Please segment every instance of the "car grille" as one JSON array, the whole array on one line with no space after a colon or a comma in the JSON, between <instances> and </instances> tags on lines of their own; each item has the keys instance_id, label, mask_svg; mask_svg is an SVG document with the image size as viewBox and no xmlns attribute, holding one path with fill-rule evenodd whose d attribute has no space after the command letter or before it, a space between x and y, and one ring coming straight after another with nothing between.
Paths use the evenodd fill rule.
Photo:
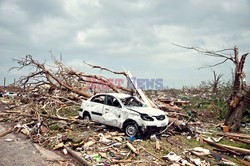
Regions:
<instances>
[{"instance_id":1,"label":"car grille","mask_svg":"<svg viewBox=\"0 0 250 166\"><path fill-rule=\"evenodd\" d=\"M157 116L153 116L158 120L164 120L165 119L165 115L161 115Z\"/></svg>"}]
</instances>

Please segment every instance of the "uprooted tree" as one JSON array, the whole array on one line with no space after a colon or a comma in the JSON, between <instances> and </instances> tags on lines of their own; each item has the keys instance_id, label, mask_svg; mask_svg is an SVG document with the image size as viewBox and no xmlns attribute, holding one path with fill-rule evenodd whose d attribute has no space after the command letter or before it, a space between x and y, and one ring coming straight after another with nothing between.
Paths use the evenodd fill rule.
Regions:
<instances>
[{"instance_id":1,"label":"uprooted tree","mask_svg":"<svg viewBox=\"0 0 250 166\"><path fill-rule=\"evenodd\" d=\"M26 57L21 59L14 59L19 65L18 67L14 67L9 70L15 69L20 70L24 68L30 68L34 70L27 75L20 78L17 82L20 85L18 86L23 88L25 92L39 89L43 92L45 86L49 87L49 93L56 91L64 95L70 94L67 92L71 92L73 94L73 99L76 99L78 101L83 98L88 98L94 95L87 92L88 89L92 89L96 93L95 89L111 91L118 93L123 92L129 93L131 95L137 95L144 103L150 107L156 107L156 105L143 93L141 89L138 89L136 83L132 79L132 74L128 71L118 72L101 66L93 65L89 64L84 61L82 62L94 69L104 70L110 73L125 76L128 80L130 85L127 89L120 85L121 82L116 85L112 81L115 81L112 79L108 79L102 76L94 75L76 71L71 68L64 65L61 61L57 59L52 55L53 62L53 66L49 67L46 66L45 63L41 63L36 60L30 55L26 55ZM63 97L63 100L68 99L72 100L72 95L67 97ZM47 93L47 97L51 95ZM86 86L86 83L88 83L89 86ZM58 97L58 93L57 96L52 97ZM61 93L65 92L67 93Z\"/></svg>"},{"instance_id":2,"label":"uprooted tree","mask_svg":"<svg viewBox=\"0 0 250 166\"><path fill-rule=\"evenodd\" d=\"M22 59L14 59L19 65L18 67L14 67L9 70L15 69L20 70L24 68L30 68L34 71L25 76L23 76L17 81L20 87L24 88L23 89L31 91L40 87L44 87L44 85L47 85L54 90L68 91L83 97L84 98L88 98L92 95L86 92L86 83L96 84L100 84L108 87L115 92L124 91L132 93L132 90L124 88L121 86L116 86L108 79L102 76L95 75L89 74L82 72L78 72L69 67L65 66L61 61L52 56L53 62L54 62L52 67L46 67L45 63L41 63L36 60L30 55L26 55L26 57ZM126 72L116 72L106 68L99 66L95 66L85 63L93 68L97 68L108 71L115 74L121 74L126 76ZM87 79L89 78L95 78L93 79Z\"/></svg>"},{"instance_id":3,"label":"uprooted tree","mask_svg":"<svg viewBox=\"0 0 250 166\"><path fill-rule=\"evenodd\" d=\"M234 65L234 77L232 81L233 83L232 88L232 92L228 99L227 104L227 114L225 119L224 124L230 126L230 129L234 131L239 131L240 129L240 125L242 117L243 114L247 107L250 106L250 89L247 85L246 78L246 76L243 70L245 61L248 54L248 53L244 54L239 57L239 54L237 46L233 48L219 50L213 51L201 48L195 47L187 47L175 44L173 45L175 45L182 48L194 50L201 54L218 58L222 58L223 60L218 63L211 65L201 67L201 68L205 68L214 67L218 65L220 65L226 62L227 61L231 61ZM233 52L233 55L232 55L227 52ZM220 74L218 77L219 78ZM216 82L216 77L215 80Z\"/></svg>"}]
</instances>

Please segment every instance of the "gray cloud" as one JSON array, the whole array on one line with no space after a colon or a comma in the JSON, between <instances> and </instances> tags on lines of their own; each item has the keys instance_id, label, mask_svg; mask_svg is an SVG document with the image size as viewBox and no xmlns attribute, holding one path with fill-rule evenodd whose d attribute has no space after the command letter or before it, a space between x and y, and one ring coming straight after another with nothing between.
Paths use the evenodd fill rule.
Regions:
<instances>
[{"instance_id":1,"label":"gray cloud","mask_svg":"<svg viewBox=\"0 0 250 166\"><path fill-rule=\"evenodd\" d=\"M109 0L98 0L94 1L90 0L56 0L52 1L48 0L39 1L25 0L16 0L10 1L4 0L0 0L0 55L1 57L0 78L7 77L10 83L14 77L20 77L23 72L16 72L8 73L7 71L11 66L15 65L10 58L21 58L27 54L31 54L36 58L42 61L50 59L49 49L56 57L62 52L64 62L81 70L88 70L88 72L95 72L86 68L80 63L83 59L94 63L103 65L118 70L122 70L121 65L132 71L133 74L138 77L157 78L162 77L169 86L196 85L203 80L210 80L212 77L210 70L195 70L202 65L216 63L218 59L199 55L193 51L182 49L172 45L171 42L191 46L205 47L212 49L230 48L237 44L242 53L249 52L250 34L250 24L248 16L250 15L250 2L247 0L237 0L239 1L228 0L216 1L194 0L180 1L182 0L170 1L158 0L154 1L148 0L138 0L134 1L126 0L115 1ZM232 64L228 63L213 69L224 74L224 79L227 80L231 78L231 72ZM250 61L248 57L246 64L247 81L250 81L250 72L248 68Z\"/></svg>"}]
</instances>

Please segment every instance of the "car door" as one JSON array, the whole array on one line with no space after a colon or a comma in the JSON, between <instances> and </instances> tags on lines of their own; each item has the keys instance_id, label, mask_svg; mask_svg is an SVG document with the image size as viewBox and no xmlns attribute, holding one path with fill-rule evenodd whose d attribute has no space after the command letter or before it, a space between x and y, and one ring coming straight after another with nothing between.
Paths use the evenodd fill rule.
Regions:
<instances>
[{"instance_id":1,"label":"car door","mask_svg":"<svg viewBox=\"0 0 250 166\"><path fill-rule=\"evenodd\" d=\"M103 116L103 111L105 99L105 95L98 95L92 98L87 106L86 110L90 113L91 117L92 120L98 122L103 123L103 119L102 114Z\"/></svg>"},{"instance_id":2,"label":"car door","mask_svg":"<svg viewBox=\"0 0 250 166\"><path fill-rule=\"evenodd\" d=\"M103 110L103 114L104 124L105 124L110 126L119 127L121 122L120 121L121 114L122 108L121 104L118 99L112 96L108 95L107 94Z\"/></svg>"}]
</instances>

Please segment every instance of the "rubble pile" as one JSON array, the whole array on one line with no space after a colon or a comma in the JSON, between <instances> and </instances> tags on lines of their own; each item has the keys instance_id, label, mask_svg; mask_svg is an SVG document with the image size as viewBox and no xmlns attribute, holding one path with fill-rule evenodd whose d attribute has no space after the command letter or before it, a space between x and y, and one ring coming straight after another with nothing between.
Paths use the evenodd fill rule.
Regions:
<instances>
[{"instance_id":1,"label":"rubble pile","mask_svg":"<svg viewBox=\"0 0 250 166\"><path fill-rule=\"evenodd\" d=\"M191 166L228 165L250 165L250 135L246 134L230 133L228 127L224 126L218 121L209 121L203 112L193 109L183 109L191 103L188 101L183 101L175 98L163 99L160 95L146 96L143 91L139 89L131 90L121 87L117 88L108 82L106 78L99 76L94 76L96 79L102 80L102 84L113 87L112 91L116 92L125 91L133 95L138 95L149 107L157 107L164 111L169 118L169 125L157 133L147 133L147 135L131 136L126 136L124 132L119 129L107 126L91 121L81 119L78 113L80 109L81 100L87 100L92 94L87 93L87 88L81 83L86 82L86 77L93 77L83 72L76 72L71 69L66 67L59 61L55 59L58 68L57 72L47 70L44 65L32 59L31 55L22 60L18 61L21 67L32 65L37 71L21 79L22 87L29 82L29 86L22 90L14 97L1 97L1 102L5 107L0 113L0 122L11 125L12 127L0 134L0 139L10 133L21 133L33 142L48 149L60 152L63 156L71 156L81 165L170 165L174 166L183 165ZM124 72L116 72L99 66L87 65L116 74L121 74L131 78L131 74ZM36 82L30 81L35 76L41 77L45 80ZM11 142L12 140L7 138L6 141ZM211 114L210 111L205 114Z\"/></svg>"},{"instance_id":2,"label":"rubble pile","mask_svg":"<svg viewBox=\"0 0 250 166\"><path fill-rule=\"evenodd\" d=\"M180 165L210 165L219 164L236 165L235 163L247 163L250 154L249 147L249 135L220 132L221 124L213 124L203 123L199 121L190 121L188 114L181 116L174 115L167 129L158 134L154 134L145 138L127 137L123 131L100 124L79 119L78 116L79 105L74 102L59 102L62 100L58 98L53 100L38 100L23 104L20 100L6 99L2 99L2 102L5 103L6 109L0 113L0 121L14 125L4 133L0 133L0 137L4 136L11 132L18 133L22 133L33 142L52 150L59 151L63 154L72 156L80 163L86 165ZM227 144L232 141L233 146Z\"/></svg>"}]
</instances>

